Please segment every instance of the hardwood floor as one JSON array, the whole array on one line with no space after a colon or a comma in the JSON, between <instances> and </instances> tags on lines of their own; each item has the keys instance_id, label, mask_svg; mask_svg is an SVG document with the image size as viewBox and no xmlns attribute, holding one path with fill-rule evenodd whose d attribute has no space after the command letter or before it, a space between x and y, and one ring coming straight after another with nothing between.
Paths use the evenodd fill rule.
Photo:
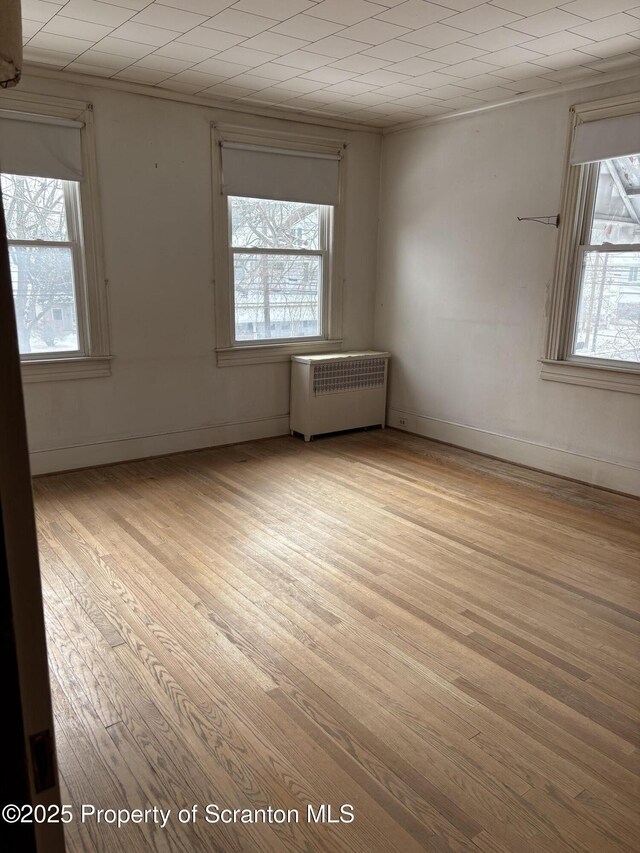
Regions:
<instances>
[{"instance_id":1,"label":"hardwood floor","mask_svg":"<svg viewBox=\"0 0 640 853\"><path fill-rule=\"evenodd\" d=\"M329 853L480 851L487 853L602 853L638 850L639 669L638 665L640 502L388 430L339 436L306 444L289 437L41 478L35 484L60 769L65 799L77 812L66 834L70 851L185 851L325 851ZM130 823L120 828L76 818L81 803L107 808L171 808L166 828ZM203 810L208 802L239 809L299 809L299 823L206 823ZM354 806L353 823L307 824L308 803ZM180 825L177 811L197 803L198 821Z\"/></svg>"}]
</instances>

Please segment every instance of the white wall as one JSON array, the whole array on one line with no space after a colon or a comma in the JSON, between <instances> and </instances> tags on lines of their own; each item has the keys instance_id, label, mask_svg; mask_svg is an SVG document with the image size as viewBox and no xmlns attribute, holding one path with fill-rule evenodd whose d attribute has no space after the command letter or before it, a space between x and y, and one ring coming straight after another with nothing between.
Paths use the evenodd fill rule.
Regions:
<instances>
[{"instance_id":1,"label":"white wall","mask_svg":"<svg viewBox=\"0 0 640 853\"><path fill-rule=\"evenodd\" d=\"M389 424L509 459L617 489L640 493L640 396L540 380L539 360L543 351L547 299L554 272L557 229L533 223L518 223L516 216L553 215L559 212L570 104L637 90L637 80L568 93L438 123L385 137L383 149L379 267L375 344L392 352Z\"/></svg>"},{"instance_id":2,"label":"white wall","mask_svg":"<svg viewBox=\"0 0 640 853\"><path fill-rule=\"evenodd\" d=\"M325 128L248 117L199 106L108 90L33 78L22 83L20 89L86 100L94 103L106 269L108 280L113 361L111 377L29 384L25 385L28 427L33 470L40 473L288 432L289 382L288 363L216 368L212 281L213 272L211 206L210 121L219 119L260 127L298 128L306 133L328 134ZM346 169L344 339L345 349L370 346L373 328L380 137L375 134L330 130L330 136L343 135L348 144Z\"/></svg>"}]
</instances>

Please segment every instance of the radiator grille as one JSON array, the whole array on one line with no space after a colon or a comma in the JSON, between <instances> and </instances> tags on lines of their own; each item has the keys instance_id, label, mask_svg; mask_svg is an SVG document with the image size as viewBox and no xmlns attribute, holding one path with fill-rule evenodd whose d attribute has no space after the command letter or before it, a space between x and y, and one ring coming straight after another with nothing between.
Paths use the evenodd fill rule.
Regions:
<instances>
[{"instance_id":1,"label":"radiator grille","mask_svg":"<svg viewBox=\"0 0 640 853\"><path fill-rule=\"evenodd\" d=\"M376 388L384 385L386 358L370 358L364 359L342 360L338 362L330 362L316 365L313 374L313 394L318 395Z\"/></svg>"}]
</instances>

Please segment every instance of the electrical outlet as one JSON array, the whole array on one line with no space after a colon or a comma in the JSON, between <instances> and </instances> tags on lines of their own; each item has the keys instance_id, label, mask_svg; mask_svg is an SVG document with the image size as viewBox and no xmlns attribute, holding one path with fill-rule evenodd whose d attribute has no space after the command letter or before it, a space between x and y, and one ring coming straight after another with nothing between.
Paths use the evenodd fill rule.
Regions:
<instances>
[{"instance_id":1,"label":"electrical outlet","mask_svg":"<svg viewBox=\"0 0 640 853\"><path fill-rule=\"evenodd\" d=\"M406 426L407 424L407 419L402 417L400 417L398 422L400 426Z\"/></svg>"}]
</instances>

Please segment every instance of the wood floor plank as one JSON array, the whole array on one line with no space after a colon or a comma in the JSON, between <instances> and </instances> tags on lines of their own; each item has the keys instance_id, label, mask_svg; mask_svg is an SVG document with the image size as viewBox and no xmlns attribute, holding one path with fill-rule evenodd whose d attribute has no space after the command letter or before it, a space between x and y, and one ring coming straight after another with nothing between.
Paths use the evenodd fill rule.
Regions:
<instances>
[{"instance_id":1,"label":"wood floor plank","mask_svg":"<svg viewBox=\"0 0 640 853\"><path fill-rule=\"evenodd\" d=\"M66 801L117 808L150 805L172 808L214 802L234 808L293 808L302 816L298 824L173 824L165 830L131 824L119 830L89 823L67 825L68 848L85 853L210 853L419 853L632 853L640 833L640 672L640 501L389 430L337 436L308 445L288 437L39 478L34 483L60 767ZM354 804L356 820L348 825L306 822L307 803Z\"/></svg>"}]
</instances>

